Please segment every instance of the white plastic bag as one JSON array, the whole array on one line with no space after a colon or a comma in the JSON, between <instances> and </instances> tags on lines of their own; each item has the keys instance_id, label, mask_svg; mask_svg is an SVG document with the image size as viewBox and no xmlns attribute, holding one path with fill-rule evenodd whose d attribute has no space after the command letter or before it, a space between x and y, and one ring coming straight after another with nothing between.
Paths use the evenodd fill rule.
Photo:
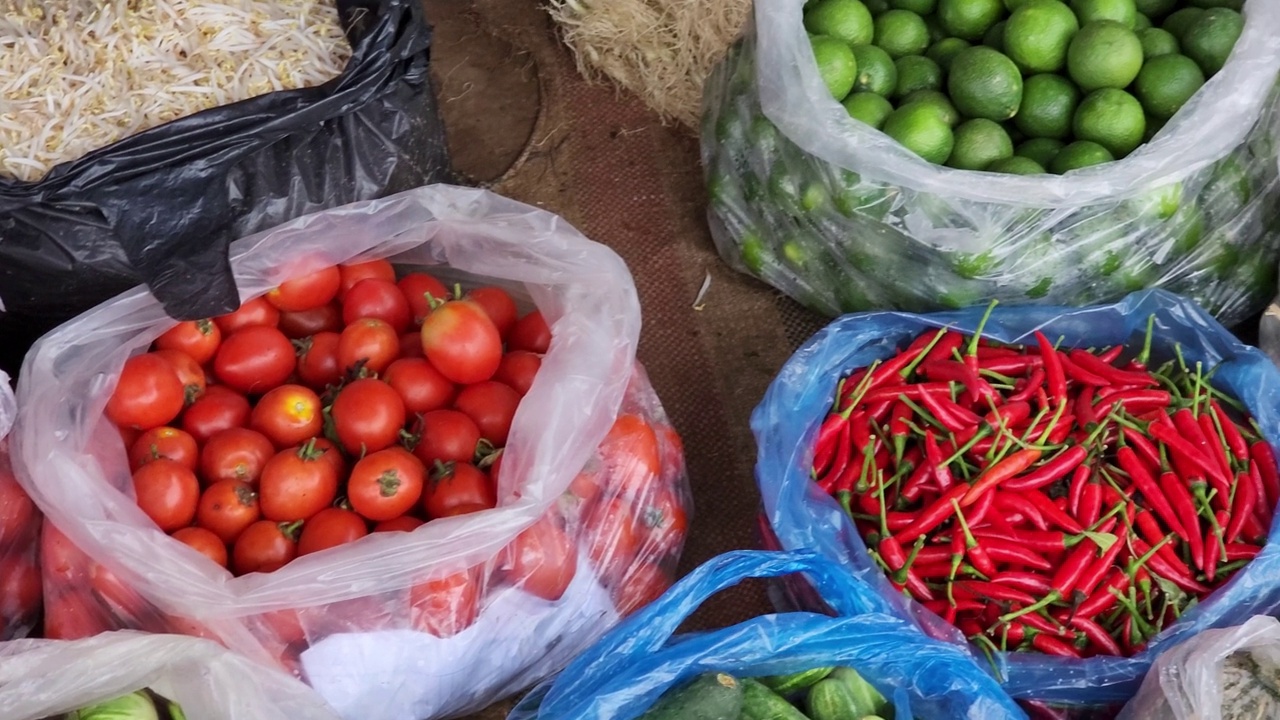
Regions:
<instances>
[{"instance_id":1,"label":"white plastic bag","mask_svg":"<svg viewBox=\"0 0 1280 720\"><path fill-rule=\"evenodd\" d=\"M641 597L668 586L680 547L648 542L626 566L601 573L582 560L568 593L553 603L531 595L497 572L500 551L540 517L564 526L566 535L586 545L594 527L567 490L580 474L594 476L605 490L627 481L622 469L599 459L597 449L621 412L642 417L661 443L661 469L645 487L648 494L672 493L682 507L689 497L678 442L634 357L641 319L634 285L623 261L608 248L589 241L554 215L480 190L435 185L302 218L233 244L232 262L242 298L256 297L286 279L335 263L385 257L402 267L426 266L440 279L466 281L480 277L538 305L554 335L532 387L519 405L504 454L496 509L431 521L411 533L374 533L348 545L298 558L275 572L235 577L161 532L134 503L122 442L102 412L123 362L173 324L150 294L138 289L90 311L40 340L27 357L19 385L20 413L15 436L20 480L48 515L44 549L45 586L49 601L46 632L67 638L118 627L207 635L256 660L281 664L303 676L346 717L363 720L418 720L464 714L538 680L605 631ZM458 605L479 602L479 618L451 616ZM432 601L420 612L423 595Z\"/></svg>"},{"instance_id":2,"label":"white plastic bag","mask_svg":"<svg viewBox=\"0 0 1280 720\"><path fill-rule=\"evenodd\" d=\"M41 517L14 477L10 461L7 438L16 416L16 403L7 374L0 370L0 640L25 637L35 626L41 610L41 587L38 554Z\"/></svg>"},{"instance_id":3,"label":"white plastic bag","mask_svg":"<svg viewBox=\"0 0 1280 720\"><path fill-rule=\"evenodd\" d=\"M852 119L821 81L802 18L803 0L756 0L754 29L707 82L701 149L712 201L709 213L717 248L730 265L761 278L814 309L827 314L887 308L921 311L972 305L994 297L1004 302L1085 305L1117 300L1131 291L1156 286L1191 297L1230 326L1260 309L1274 291L1275 255L1280 246L1280 182L1276 161L1280 130L1280 94L1274 90L1280 69L1280 2L1249 0L1244 4L1245 29L1228 63L1151 141L1123 160L1056 176L1022 176L954 170L929 164L879 131Z\"/></svg>"},{"instance_id":4,"label":"white plastic bag","mask_svg":"<svg viewBox=\"0 0 1280 720\"><path fill-rule=\"evenodd\" d=\"M181 706L188 720L338 720L338 716L313 690L282 672L260 667L209 641L184 636L147 634L122 631L76 641L20 640L0 644L0 716L8 720L38 720L148 688Z\"/></svg>"}]
</instances>

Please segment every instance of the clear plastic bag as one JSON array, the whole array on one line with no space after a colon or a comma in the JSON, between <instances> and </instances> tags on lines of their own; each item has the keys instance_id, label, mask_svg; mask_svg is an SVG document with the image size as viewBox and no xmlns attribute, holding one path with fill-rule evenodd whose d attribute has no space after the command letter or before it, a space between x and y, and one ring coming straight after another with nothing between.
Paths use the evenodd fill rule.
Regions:
<instances>
[{"instance_id":1,"label":"clear plastic bag","mask_svg":"<svg viewBox=\"0 0 1280 720\"><path fill-rule=\"evenodd\" d=\"M208 635L257 660L282 665L302 675L345 716L365 720L418 720L464 714L535 682L564 663L627 612L668 587L681 547L689 502L681 445L634 356L641 320L631 275L616 253L583 237L555 215L479 190L433 186L302 218L235 243L231 257L242 299L260 295L284 279L347 260L387 257L402 268L426 267L440 279L464 282L481 278L537 305L550 325L554 339L531 388L519 406L503 456L496 509L432 521L410 533L374 533L354 543L302 557L273 572L235 577L161 532L134 503L123 443L102 412L123 362L174 323L150 294L137 289L89 312L41 339L26 360L19 387L21 410L15 434L20 479L50 520L44 547L47 631L63 638L119 627ZM504 551L526 527L550 558L567 557L555 567L574 566L572 583L557 601L535 596L540 568L553 568L552 561L515 564ZM626 424L651 451L646 462L626 440L610 441L612 427ZM615 501L629 502L634 515L607 512Z\"/></svg>"},{"instance_id":2,"label":"clear plastic bag","mask_svg":"<svg viewBox=\"0 0 1280 720\"><path fill-rule=\"evenodd\" d=\"M180 705L189 720L338 720L337 714L312 690L282 672L260 667L210 641L176 635L155 635L121 631L76 641L20 640L0 644L0 716L10 720L38 720L147 688Z\"/></svg>"},{"instance_id":3,"label":"clear plastic bag","mask_svg":"<svg viewBox=\"0 0 1280 720\"><path fill-rule=\"evenodd\" d=\"M993 298L1006 302L1077 305L1114 301L1133 291L1156 286L1191 297L1230 326L1259 310L1274 292L1275 255L1280 246L1280 175L1277 171L1277 143L1280 139L1280 5L1270 0L1248 0L1243 7L1247 25L1229 62L1151 141L1121 161L1057 176L1018 176L961 171L928 164L880 132L853 120L822 84L802 20L803 0L758 0L754 28L706 83L701 152L712 199L709 214L715 243L726 262L771 284L813 309L828 314L885 308L921 311L963 307Z\"/></svg>"},{"instance_id":4,"label":"clear plastic bag","mask_svg":"<svg viewBox=\"0 0 1280 720\"><path fill-rule=\"evenodd\" d=\"M10 461L7 437L16 415L16 404L7 374L0 370L0 640L26 637L35 627L41 608L41 580L38 556L41 516L14 476Z\"/></svg>"},{"instance_id":5,"label":"clear plastic bag","mask_svg":"<svg viewBox=\"0 0 1280 720\"><path fill-rule=\"evenodd\" d=\"M930 636L964 645L960 631L895 590L868 554L866 545L846 513L809 478L815 432L829 409L838 379L850 371L887 357L924 330L948 325L963 333L973 333L985 309L973 308L963 311L918 315L890 312L850 315L836 320L802 346L780 372L751 418L759 449L756 471L770 533L782 549L813 549L844 566L850 574L877 591L892 607L895 615L914 622ZM983 335L1002 342L1026 343L1037 328L1052 338L1063 337L1063 347L1099 347L1129 343L1145 334L1147 317L1155 315L1153 351L1158 358L1171 356L1174 343L1180 343L1186 361L1217 368L1214 386L1243 402L1274 449L1280 440L1280 372L1263 353L1238 341L1209 315L1189 301L1156 289L1131 295L1118 304L1083 308L1031 306L994 309ZM978 648L971 651L976 661L996 672L1006 690L1017 699L1064 705L1103 705L1126 702L1136 691L1156 655L1206 629L1236 624L1251 616L1280 611L1280 526L1273 525L1268 545L1224 586L1199 603L1150 641L1144 651L1130 658L1100 656L1079 660L1032 653L994 653L991 662ZM802 603L809 599L802 593L793 593Z\"/></svg>"}]
</instances>

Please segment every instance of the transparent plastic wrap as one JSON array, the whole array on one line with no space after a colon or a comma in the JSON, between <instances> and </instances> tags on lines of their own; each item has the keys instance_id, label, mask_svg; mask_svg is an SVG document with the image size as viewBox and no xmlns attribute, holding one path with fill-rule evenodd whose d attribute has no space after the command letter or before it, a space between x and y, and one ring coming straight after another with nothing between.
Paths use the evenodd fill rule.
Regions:
<instances>
[{"instance_id":1,"label":"transparent plastic wrap","mask_svg":"<svg viewBox=\"0 0 1280 720\"><path fill-rule=\"evenodd\" d=\"M963 333L973 333L985 310L980 308L924 315L889 312L849 315L835 321L800 348L782 369L751 418L759 449L756 471L767 520L766 532L782 549L812 549L837 562L891 603L895 615L913 622L931 636L962 645L965 639L955 627L895 590L868 554L864 541L840 506L809 479L815 433L827 412L838 380L848 372L890 355L924 329L950 326ZM995 308L982 334L1000 342L1026 343L1036 329L1054 338L1061 336L1063 347L1098 347L1129 343L1144 334L1148 317L1154 315L1153 351L1157 357L1169 357L1178 342L1187 361L1217 368L1214 386L1245 404L1273 449L1280 439L1280 371L1257 349L1243 345L1203 310L1186 300L1157 289L1132 294L1118 304L1083 308L1032 307ZM1013 698L1050 704L1093 706L1121 703L1131 698L1158 653L1206 629L1236 624L1251 616L1280 611L1280 529L1273 525L1266 546L1225 585L1195 606L1149 641L1146 648L1131 658L1098 656L1081 660L1030 653L993 653L990 659L981 649L970 649L976 663L994 672ZM812 593L792 592L793 599L808 605L816 599Z\"/></svg>"},{"instance_id":2,"label":"transparent plastic wrap","mask_svg":"<svg viewBox=\"0 0 1280 720\"><path fill-rule=\"evenodd\" d=\"M1270 0L1248 0L1243 7L1247 25L1229 62L1151 141L1121 161L1056 176L1018 176L955 170L929 164L880 132L853 120L822 83L802 21L803 0L758 0L754 28L708 80L704 104L702 155L711 197L709 220L720 255L736 269L756 275L814 310L830 315L882 308L923 311L963 307L991 299L1014 303L1082 305L1114 301L1133 291L1156 286L1191 297L1230 327L1261 309L1274 291L1275 255L1280 246L1280 177L1277 172L1277 141L1280 137L1280 6Z\"/></svg>"},{"instance_id":3,"label":"transparent plastic wrap","mask_svg":"<svg viewBox=\"0 0 1280 720\"><path fill-rule=\"evenodd\" d=\"M151 295L138 288L85 314L38 341L26 362L18 389L23 408L15 432L20 480L47 514L43 565L48 604L46 628L53 637L76 637L118 627L207 635L258 661L281 665L305 677L345 718L415 720L462 715L536 682L562 665L624 615L669 586L682 544L690 501L680 442L634 357L641 319L634 285L622 260L551 214L480 190L433 186L298 219L232 245L232 264L243 299L259 296L288 278L354 259L388 258L401 270L424 268L443 280L498 285L541 310L553 336L531 388L519 404L503 454L495 509L433 520L409 533L373 533L353 543L300 557L275 571L236 577L161 531L135 504L123 442L102 412L124 362L174 323ZM572 578L555 600L537 586L562 580L566 566ZM533 551L506 552L519 535ZM610 511L622 502L632 513Z\"/></svg>"},{"instance_id":4,"label":"transparent plastic wrap","mask_svg":"<svg viewBox=\"0 0 1280 720\"><path fill-rule=\"evenodd\" d=\"M41 516L14 476L11 465L7 438L16 415L16 404L8 376L0 370L0 640L26 637L35 627L41 611L41 578L38 557Z\"/></svg>"},{"instance_id":5,"label":"transparent plastic wrap","mask_svg":"<svg viewBox=\"0 0 1280 720\"><path fill-rule=\"evenodd\" d=\"M121 631L76 641L20 640L0 644L0 715L8 720L39 720L148 688L181 706L188 720L338 720L338 715L312 690L287 674L255 665L212 642L184 636L158 635Z\"/></svg>"},{"instance_id":6,"label":"transparent plastic wrap","mask_svg":"<svg viewBox=\"0 0 1280 720\"><path fill-rule=\"evenodd\" d=\"M514 710L507 720L633 720L651 706L666 690L705 672L721 671L740 677L789 674L813 668L841 665L853 668L893 703L898 720L966 719L971 720L1016 720L1027 716L961 649L928 638L907 623L885 614L890 609L869 588L850 577L842 568L810 552L781 553L734 551L713 559L686 576L657 601L625 621L567 667L561 675L532 691ZM802 612L761 616L722 630L679 636L675 630L711 596L748 578L774 578L802 572L817 588L836 616Z\"/></svg>"}]
</instances>

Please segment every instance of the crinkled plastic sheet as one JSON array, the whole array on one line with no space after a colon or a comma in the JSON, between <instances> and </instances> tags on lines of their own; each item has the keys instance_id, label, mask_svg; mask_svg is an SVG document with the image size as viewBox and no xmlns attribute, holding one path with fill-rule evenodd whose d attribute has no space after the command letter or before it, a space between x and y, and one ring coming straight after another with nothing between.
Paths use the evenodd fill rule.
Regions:
<instances>
[{"instance_id":1,"label":"crinkled plastic sheet","mask_svg":"<svg viewBox=\"0 0 1280 720\"><path fill-rule=\"evenodd\" d=\"M678 582L664 596L618 626L566 668L558 677L531 691L507 720L633 720L651 706L665 691L705 672L722 671L741 677L784 674L817 667L844 665L855 669L895 705L896 719L1025 720L1026 716L990 677L977 668L962 649L928 638L908 624L887 614L890 606L838 566L811 552L778 553L736 550L709 561ZM674 635L679 625L711 596L748 578L773 578L801 572L815 585L836 616L805 612L765 615L725 629L689 635Z\"/></svg>"},{"instance_id":2,"label":"crinkled plastic sheet","mask_svg":"<svg viewBox=\"0 0 1280 720\"><path fill-rule=\"evenodd\" d=\"M883 308L923 311L965 307L986 300L1057 305L1084 305L1117 300L1130 292L1156 286L1191 297L1230 326L1259 310L1274 292L1275 256L1280 246L1280 175L1277 171L1277 144L1280 140L1280 2L1246 0L1246 27L1229 62L1151 141L1121 161L1057 176L1028 177L955 170L928 164L879 131L853 120L822 83L802 21L803 0L758 0L754 27L708 80L704 104L702 154L712 200L708 215L719 254L736 269L758 276L813 309L829 315Z\"/></svg>"},{"instance_id":3,"label":"crinkled plastic sheet","mask_svg":"<svg viewBox=\"0 0 1280 720\"><path fill-rule=\"evenodd\" d=\"M894 354L924 330L949 326L966 333L973 332L986 308L972 308L962 311L920 315L892 312L854 314L837 319L802 346L781 370L753 414L751 424L759 447L756 473L770 530L783 549L810 548L837 562L890 603L896 616L909 620L930 635L961 645L965 642L958 630L896 591L869 557L863 540L836 502L808 479L816 430L830 408L838 380L856 369ZM1155 316L1153 354L1170 358L1174 343L1180 343L1188 363L1203 362L1210 368L1222 364L1214 378L1214 385L1245 403L1274 449L1280 439L1280 372L1260 350L1242 344L1196 304L1163 291L1151 290L1133 294L1114 305L1079 308L1030 306L1014 308L996 307L983 334L1001 342L1028 343L1037 328L1069 347L1097 347L1141 341L1149 314ZM996 668L1004 686L1015 698L1071 705L1098 705L1123 702L1134 694L1156 655L1208 628L1234 625L1250 616L1280 611L1280 528L1273 524L1270 540L1257 557L1225 585L1152 640L1145 651L1131 658L1097 657L1078 661L1032 653L997 653ZM972 650L974 663L991 670L989 662L980 651Z\"/></svg>"}]
</instances>

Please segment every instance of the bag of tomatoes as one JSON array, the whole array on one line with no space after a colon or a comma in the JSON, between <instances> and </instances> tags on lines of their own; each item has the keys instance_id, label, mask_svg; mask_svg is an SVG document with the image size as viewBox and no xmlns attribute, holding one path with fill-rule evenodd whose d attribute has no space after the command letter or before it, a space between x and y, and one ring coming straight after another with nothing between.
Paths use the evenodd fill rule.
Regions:
<instances>
[{"instance_id":1,"label":"bag of tomatoes","mask_svg":"<svg viewBox=\"0 0 1280 720\"><path fill-rule=\"evenodd\" d=\"M41 517L30 499L15 479L11 466L6 437L16 416L16 407L8 376L0 370L0 640L26 637L36 626L41 608L41 577L38 555Z\"/></svg>"},{"instance_id":2,"label":"bag of tomatoes","mask_svg":"<svg viewBox=\"0 0 1280 720\"><path fill-rule=\"evenodd\" d=\"M233 245L232 262L244 303L228 316L176 323L143 288L127 293L48 334L31 351L19 386L18 465L21 481L50 520L43 544L48 636L73 638L119 627L201 635L302 676L347 718L402 720L452 716L480 708L553 672L617 621L669 587L683 541L690 504L681 446L634 355L641 321L634 284L621 258L548 213L479 190L433 186L301 218Z\"/></svg>"}]
</instances>

